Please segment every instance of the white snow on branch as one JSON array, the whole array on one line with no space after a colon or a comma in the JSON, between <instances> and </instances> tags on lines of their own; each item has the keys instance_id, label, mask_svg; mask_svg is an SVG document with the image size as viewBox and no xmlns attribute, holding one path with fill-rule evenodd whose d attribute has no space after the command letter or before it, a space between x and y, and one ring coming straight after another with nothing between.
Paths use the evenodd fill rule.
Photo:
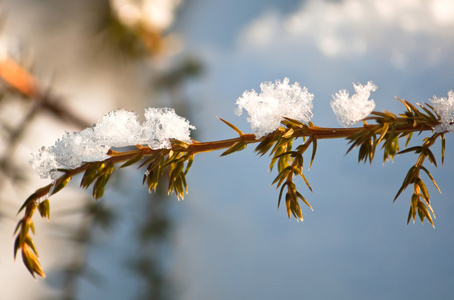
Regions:
<instances>
[{"instance_id":1,"label":"white snow on branch","mask_svg":"<svg viewBox=\"0 0 454 300\"><path fill-rule=\"evenodd\" d=\"M50 177L55 180L57 176L57 172L56 170L59 166L56 160L55 154L47 148L43 146L37 153L31 153L32 157L29 162L33 169L39 174L42 179Z\"/></svg>"},{"instance_id":2,"label":"white snow on branch","mask_svg":"<svg viewBox=\"0 0 454 300\"><path fill-rule=\"evenodd\" d=\"M434 130L439 133L447 131L454 131L454 93L452 90L448 92L448 98L439 98L435 96L432 97L431 101L433 105L435 112L439 115L441 119L440 124L435 127Z\"/></svg>"},{"instance_id":3,"label":"white snow on branch","mask_svg":"<svg viewBox=\"0 0 454 300\"><path fill-rule=\"evenodd\" d=\"M146 120L143 125L143 143L146 143L151 149L156 149L171 148L170 139L176 139L181 141L190 143L191 141L189 135L191 130L195 129L195 126L189 125L189 121L177 115L173 109L167 108L147 108L145 111L145 116Z\"/></svg>"},{"instance_id":4,"label":"white snow on branch","mask_svg":"<svg viewBox=\"0 0 454 300\"><path fill-rule=\"evenodd\" d=\"M138 116L135 112L131 112L123 110L117 110L107 114L93 127L94 133L93 137L99 144L108 145L114 147L122 147L132 145L141 144L141 125L138 120Z\"/></svg>"},{"instance_id":5,"label":"white snow on branch","mask_svg":"<svg viewBox=\"0 0 454 300\"><path fill-rule=\"evenodd\" d=\"M312 110L313 106L312 102L314 95L308 92L306 87L301 87L299 83L289 84L289 79L285 78L282 82L278 80L274 83L270 82L260 84L261 92L259 95L256 91L245 91L241 97L236 101L237 107L235 111L237 115L241 115L243 107L247 111L250 117L246 120L251 123L251 127L257 139L267 134L272 132L278 128L283 117L301 120L305 122L309 122L313 115Z\"/></svg>"},{"instance_id":6,"label":"white snow on branch","mask_svg":"<svg viewBox=\"0 0 454 300\"><path fill-rule=\"evenodd\" d=\"M171 146L170 139L175 139L190 143L190 129L195 129L194 126L189 125L189 121L177 115L173 109L165 108L149 108L145 110L146 121L141 125L138 120L138 117L136 113L123 110L114 111L107 114L93 126L85 129L78 133L70 133L66 132L61 139L57 140L53 146L47 147L42 147L38 152L33 154L30 163L42 178L50 177L55 180L57 176L56 168L75 168L80 166L84 162L102 161L108 158L107 152L112 147L120 147L138 145L147 145L153 149L169 149Z\"/></svg>"},{"instance_id":7,"label":"white snow on branch","mask_svg":"<svg viewBox=\"0 0 454 300\"><path fill-rule=\"evenodd\" d=\"M377 87L371 80L365 86L353 84L356 93L350 97L348 92L345 90L341 90L333 96L333 101L330 103L340 125L344 127L348 127L366 117L372 112L375 107L375 103L373 99L369 99L371 91L376 91Z\"/></svg>"}]
</instances>

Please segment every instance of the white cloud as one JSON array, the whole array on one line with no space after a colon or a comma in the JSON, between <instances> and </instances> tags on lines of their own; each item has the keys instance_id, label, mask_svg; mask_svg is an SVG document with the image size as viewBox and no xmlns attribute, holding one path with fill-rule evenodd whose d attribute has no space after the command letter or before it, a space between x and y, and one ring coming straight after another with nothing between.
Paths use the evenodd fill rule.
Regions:
<instances>
[{"instance_id":1,"label":"white cloud","mask_svg":"<svg viewBox=\"0 0 454 300\"><path fill-rule=\"evenodd\" d=\"M411 57L423 57L425 62L433 65L438 63L448 55L454 52L454 1L450 0L347 0L339 2L330 2L313 0L303 2L298 10L288 15L281 15L276 12L267 12L252 22L245 28L240 36L239 43L242 48L251 51L288 47L299 49L312 47L327 57L341 57L348 58L367 55L370 51L387 56L391 64L398 68L406 67Z\"/></svg>"}]
</instances>

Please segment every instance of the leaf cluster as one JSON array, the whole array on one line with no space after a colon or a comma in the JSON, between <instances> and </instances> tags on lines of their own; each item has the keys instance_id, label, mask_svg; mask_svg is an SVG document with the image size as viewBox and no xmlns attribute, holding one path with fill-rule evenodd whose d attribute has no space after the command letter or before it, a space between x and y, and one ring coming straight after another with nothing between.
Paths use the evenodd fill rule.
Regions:
<instances>
[{"instance_id":1,"label":"leaf cluster","mask_svg":"<svg viewBox=\"0 0 454 300\"><path fill-rule=\"evenodd\" d=\"M403 183L394 199L394 202L399 196L411 183L415 189L411 198L411 203L407 221L407 225L412 218L414 223L417 213L422 223L426 217L433 227L434 226L433 219L435 216L434 212L430 204L430 198L428 190L423 180L420 176L420 170L424 171L438 191L441 192L431 173L422 165L426 158L427 158L431 164L438 166L434 155L430 149L430 148L440 136L442 149L442 162L444 159L445 145L444 134L436 133L429 138L425 138L422 146L410 147L398 153L400 154L413 152L419 155L416 164L409 169Z\"/></svg>"},{"instance_id":2,"label":"leaf cluster","mask_svg":"<svg viewBox=\"0 0 454 300\"><path fill-rule=\"evenodd\" d=\"M83 173L80 184L81 188L87 189L92 185L92 194L94 199L100 199L104 193L105 187L115 168L115 163L122 162L121 168L143 161L139 167L146 166L143 182L147 184L150 192L155 191L162 176L167 173L169 183L168 188L168 194L175 192L178 199L182 199L187 191L187 185L185 177L191 167L194 155L188 151L189 144L176 140L172 140L172 150L167 149L153 150L146 147L137 146L137 150L123 153L112 151L108 151L111 158L98 162L87 162L78 168L70 170L59 169L63 174L51 184L37 190L23 204L18 213L25 211L23 218L18 223L14 233L16 237L14 248L14 258L20 249L24 263L31 274L46 277L39 262L37 250L31 237L30 232L34 234L35 230L32 217L37 209L43 219L50 219L50 204L48 198L64 188L76 174Z\"/></svg>"},{"instance_id":3,"label":"leaf cluster","mask_svg":"<svg viewBox=\"0 0 454 300\"><path fill-rule=\"evenodd\" d=\"M312 143L312 154L309 169L312 164L316 153L317 145L317 140L312 136L306 139L308 132L308 125L293 119L285 118L281 123L286 127L280 127L273 133L269 135L256 147L255 152L262 156L270 150L271 162L269 167L271 171L277 163L278 174L272 184L276 184L276 188L280 188L278 203L278 209L286 188L285 201L287 214L290 219L292 214L294 218L302 221L303 217L301 208L299 204L299 199L313 211L312 207L302 194L297 189L293 179L295 175L301 177L310 191L313 191L307 179L303 173L304 160L303 155ZM304 136L303 140L303 144L299 145L293 150L293 140L300 136Z\"/></svg>"},{"instance_id":4,"label":"leaf cluster","mask_svg":"<svg viewBox=\"0 0 454 300\"><path fill-rule=\"evenodd\" d=\"M293 217L298 220L303 220L302 210L299 204L299 199L311 209L311 205L297 189L294 179L294 175L301 177L311 192L312 190L311 186L303 173L303 154L312 143L312 155L310 164L311 166L315 156L317 145L317 140L311 136L306 142L306 137L308 133L309 126L297 120L285 118L281 122L283 126L279 127L278 129L262 138L259 144L254 150L258 155L263 156L270 151L271 161L269 168L271 172L277 163L278 174L272 184L276 184L276 188L280 188L278 203L279 208L285 188L287 191L285 195L286 210L289 218ZM237 133L239 137L221 156L228 155L245 149L248 142L244 133L232 124L222 119L220 119ZM303 144L298 146L293 150L293 140L300 136L304 136Z\"/></svg>"},{"instance_id":5,"label":"leaf cluster","mask_svg":"<svg viewBox=\"0 0 454 300\"><path fill-rule=\"evenodd\" d=\"M158 151L145 160L139 167L147 166L142 183L147 185L149 192L155 191L159 183L162 176L166 173L168 177L168 194L175 193L178 199L184 199L184 193L187 193L187 187L186 176L192 164L194 157L194 155L188 152L187 149L189 144L179 141L174 141L173 144L179 146L172 150L163 149Z\"/></svg>"},{"instance_id":6,"label":"leaf cluster","mask_svg":"<svg viewBox=\"0 0 454 300\"><path fill-rule=\"evenodd\" d=\"M367 162L368 159L371 164L374 157L377 146L382 143L381 149L383 150L383 162L390 160L394 160L395 155L399 152L399 141L402 137L406 139L405 147L407 147L415 131L431 130L439 121L439 117L424 106L420 105L422 112L410 103L408 101L397 98L407 109L404 114L396 115L388 111L380 112L372 111L371 116L364 119L364 126L356 132L347 137L350 147L346 153L359 146L358 161ZM368 126L367 121L374 121L376 124Z\"/></svg>"},{"instance_id":7,"label":"leaf cluster","mask_svg":"<svg viewBox=\"0 0 454 300\"><path fill-rule=\"evenodd\" d=\"M422 146L416 146L407 148L414 131L432 130L440 121L439 117L430 105L426 104L429 108L418 104L420 109L405 100L397 98L403 105L406 109L405 113L397 116L389 112L372 112L370 117L366 118L364 127L347 138L351 145L347 153L351 151L354 147L359 147L358 162L369 160L370 164L374 157L377 145L382 143L383 157L383 162L394 159L395 155L413 152L419 155L418 159L415 165L410 168L394 200L395 201L406 187L412 184L414 187L414 192L411 198L411 203L407 221L407 225L412 218L414 223L417 213L422 223L426 217L433 227L434 226L433 219L435 215L430 203L429 193L424 182L420 177L420 171L423 170L430 179L439 192L440 190L433 177L429 171L422 165L426 158L427 158L431 164L437 166L435 156L430 149L437 139L440 138L442 147L442 162L444 161L445 145L444 133L435 133L430 137L424 138ZM406 138L405 149L399 152L399 139ZM376 122L376 125L367 125L366 120L372 120Z\"/></svg>"},{"instance_id":8,"label":"leaf cluster","mask_svg":"<svg viewBox=\"0 0 454 300\"><path fill-rule=\"evenodd\" d=\"M103 196L105 187L117 164L122 162L121 169L140 162L139 168L145 167L142 184L147 186L150 192L155 191L165 177L168 181L167 193L175 193L178 199L183 199L187 189L186 176L193 162L195 154L224 149L223 156L244 150L248 144L258 143L254 151L261 157L268 153L271 159L269 170L277 169L277 175L272 184L279 188L278 209L285 193L285 204L288 217L303 220L302 210L299 201L312 208L298 188L294 178L300 177L311 192L312 189L303 171L304 163L304 154L311 148L310 160L308 170L313 164L319 139L346 138L350 145L348 152L359 147L358 161L371 163L380 144L383 151L383 162L394 159L397 154L414 153L419 155L415 165L410 168L394 200L409 186L413 185L413 191L407 223L418 215L422 223L426 218L433 226L434 212L431 206L428 189L420 175L422 170L429 178L437 189L440 190L432 175L423 164L426 159L432 164L438 166L435 157L430 148L439 138L442 146L441 155L443 164L445 151L444 133L436 132L424 139L421 146L408 147L410 141L414 132L432 131L435 126L439 124L440 118L429 105L416 107L404 100L398 99L406 109L405 113L398 115L388 112L372 112L370 116L364 119L362 127L342 129L336 128L323 128L284 117L279 128L258 140L254 134L245 134L231 123L220 119L238 134L237 138L225 140L200 143L194 140L191 144L171 139L171 147L167 149L152 149L138 145L136 150L123 152L109 151L110 158L103 161L85 163L78 168L59 171L64 173L55 182L36 191L24 203L18 212L25 210L23 218L18 222L15 233L14 256L20 249L25 264L31 275L45 276L38 260L38 253L29 232L34 233L32 217L36 209L45 220L50 218L50 206L48 198L65 187L75 174L83 174L80 187L87 189L92 185L92 195L96 200ZM399 147L399 142L402 138L406 140L403 151ZM375 124L367 124L371 120Z\"/></svg>"},{"instance_id":9,"label":"leaf cluster","mask_svg":"<svg viewBox=\"0 0 454 300\"><path fill-rule=\"evenodd\" d=\"M25 212L23 217L18 223L14 232L16 236L14 247L14 258L16 258L18 250L21 250L22 258L26 267L33 277L37 274L42 277L46 277L42 269L38 259L39 255L30 233L35 234L35 228L32 219L33 214L37 209L42 218L49 220L50 216L50 203L48 198L61 190L68 184L72 177L66 173L51 184L38 190L27 199L19 210L18 214L25 209Z\"/></svg>"}]
</instances>

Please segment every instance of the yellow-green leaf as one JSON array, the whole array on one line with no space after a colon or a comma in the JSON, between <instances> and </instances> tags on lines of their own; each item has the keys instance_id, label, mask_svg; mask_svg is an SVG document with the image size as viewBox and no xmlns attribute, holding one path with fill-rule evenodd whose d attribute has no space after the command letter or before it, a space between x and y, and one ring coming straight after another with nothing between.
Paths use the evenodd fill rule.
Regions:
<instances>
[{"instance_id":1,"label":"yellow-green leaf","mask_svg":"<svg viewBox=\"0 0 454 300\"><path fill-rule=\"evenodd\" d=\"M46 218L49 220L50 218L50 203L48 199L47 199L43 201L38 205L39 214L40 212L41 217Z\"/></svg>"},{"instance_id":2,"label":"yellow-green leaf","mask_svg":"<svg viewBox=\"0 0 454 300\"><path fill-rule=\"evenodd\" d=\"M220 155L221 156L225 156L235 152L237 152L245 149L248 146L243 142L245 141L240 140L236 142L233 145Z\"/></svg>"},{"instance_id":3,"label":"yellow-green leaf","mask_svg":"<svg viewBox=\"0 0 454 300\"><path fill-rule=\"evenodd\" d=\"M134 164L140 161L143 157L143 153L139 151L137 154L120 166L120 168L123 168Z\"/></svg>"},{"instance_id":4,"label":"yellow-green leaf","mask_svg":"<svg viewBox=\"0 0 454 300\"><path fill-rule=\"evenodd\" d=\"M73 177L66 174L57 179L52 190L51 195L53 195L57 193L61 190L69 183L72 178Z\"/></svg>"},{"instance_id":5,"label":"yellow-green leaf","mask_svg":"<svg viewBox=\"0 0 454 300\"><path fill-rule=\"evenodd\" d=\"M221 118L219 118L219 119L235 131L240 137L244 135L242 131L237 128L237 127L225 120Z\"/></svg>"}]
</instances>

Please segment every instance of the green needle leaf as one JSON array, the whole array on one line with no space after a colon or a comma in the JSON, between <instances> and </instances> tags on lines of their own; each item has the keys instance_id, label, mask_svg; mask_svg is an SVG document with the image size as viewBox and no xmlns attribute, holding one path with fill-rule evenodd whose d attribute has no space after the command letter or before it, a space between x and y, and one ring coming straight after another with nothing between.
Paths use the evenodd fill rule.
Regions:
<instances>
[{"instance_id":1,"label":"green needle leaf","mask_svg":"<svg viewBox=\"0 0 454 300\"><path fill-rule=\"evenodd\" d=\"M218 119L219 119L235 131L240 137L244 135L242 131L240 130L235 126L229 122L223 119L218 117Z\"/></svg>"}]
</instances>

